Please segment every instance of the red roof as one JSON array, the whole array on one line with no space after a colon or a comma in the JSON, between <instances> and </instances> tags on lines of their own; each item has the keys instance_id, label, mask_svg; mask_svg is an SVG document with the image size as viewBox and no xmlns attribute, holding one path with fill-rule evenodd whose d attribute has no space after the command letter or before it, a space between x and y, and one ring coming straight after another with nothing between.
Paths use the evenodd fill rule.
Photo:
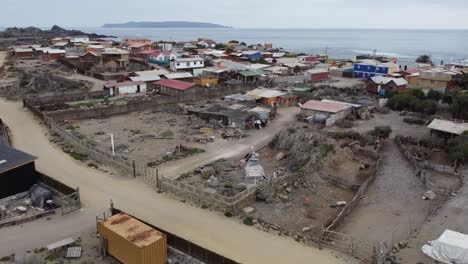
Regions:
<instances>
[{"instance_id":1,"label":"red roof","mask_svg":"<svg viewBox=\"0 0 468 264\"><path fill-rule=\"evenodd\" d=\"M103 86L106 88L115 87L124 86L141 85L146 83L142 81L126 81L124 82L108 82Z\"/></svg>"},{"instance_id":2,"label":"red roof","mask_svg":"<svg viewBox=\"0 0 468 264\"><path fill-rule=\"evenodd\" d=\"M333 113L337 113L351 107L351 106L344 104L332 102L327 102L314 100L310 100L301 106L301 108L311 110L322 112Z\"/></svg>"},{"instance_id":3,"label":"red roof","mask_svg":"<svg viewBox=\"0 0 468 264\"><path fill-rule=\"evenodd\" d=\"M192 83L175 80L164 79L156 82L154 84L160 85L169 88L180 90L186 90L194 86L196 84Z\"/></svg>"},{"instance_id":4,"label":"red roof","mask_svg":"<svg viewBox=\"0 0 468 264\"><path fill-rule=\"evenodd\" d=\"M156 50L145 50L138 53L141 54L148 54L149 55L153 53L160 52Z\"/></svg>"}]
</instances>

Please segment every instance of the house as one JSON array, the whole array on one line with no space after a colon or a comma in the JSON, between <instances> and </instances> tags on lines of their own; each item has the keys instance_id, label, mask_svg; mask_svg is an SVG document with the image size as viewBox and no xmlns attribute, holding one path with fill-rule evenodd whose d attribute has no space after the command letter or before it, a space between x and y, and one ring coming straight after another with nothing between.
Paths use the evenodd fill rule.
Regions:
<instances>
[{"instance_id":1,"label":"house","mask_svg":"<svg viewBox=\"0 0 468 264\"><path fill-rule=\"evenodd\" d=\"M140 71L131 73L129 78L133 81L142 81L147 83L147 87L153 82L158 81L161 79L161 75L165 74L168 71L156 70L152 70L150 71Z\"/></svg>"},{"instance_id":2,"label":"house","mask_svg":"<svg viewBox=\"0 0 468 264\"><path fill-rule=\"evenodd\" d=\"M169 51L173 51L173 47L174 43L172 42L160 42L155 44L155 48L164 52ZM180 51L182 52L183 51L183 47Z\"/></svg>"},{"instance_id":3,"label":"house","mask_svg":"<svg viewBox=\"0 0 468 264\"><path fill-rule=\"evenodd\" d=\"M329 79L330 75L330 74L329 70L321 68L317 68L319 69L312 69L307 71L307 73L309 73L311 77L310 80L313 81L321 81Z\"/></svg>"},{"instance_id":4,"label":"house","mask_svg":"<svg viewBox=\"0 0 468 264\"><path fill-rule=\"evenodd\" d=\"M153 50L153 46L150 44L135 44L133 45L128 47L132 56L134 56L141 52L145 51L149 51Z\"/></svg>"},{"instance_id":5,"label":"house","mask_svg":"<svg viewBox=\"0 0 468 264\"><path fill-rule=\"evenodd\" d=\"M52 45L57 44L55 43L65 42L69 42L70 40L66 38L56 37L57 38L53 38L49 40L49 44Z\"/></svg>"},{"instance_id":6,"label":"house","mask_svg":"<svg viewBox=\"0 0 468 264\"><path fill-rule=\"evenodd\" d=\"M257 98L257 102L261 103L261 104L270 106L274 107L279 105L282 100L280 97L285 96L289 93L271 89L258 88L253 90L246 93L246 95Z\"/></svg>"},{"instance_id":7,"label":"house","mask_svg":"<svg viewBox=\"0 0 468 264\"><path fill-rule=\"evenodd\" d=\"M70 42L57 42L59 43L55 43L52 47L56 49L66 50L64 49L69 48L74 47L74 43Z\"/></svg>"},{"instance_id":8,"label":"house","mask_svg":"<svg viewBox=\"0 0 468 264\"><path fill-rule=\"evenodd\" d=\"M110 96L113 96L131 94L142 93L146 93L147 89L146 83L143 81L127 81L125 82L107 82L104 86L104 90L108 90Z\"/></svg>"},{"instance_id":9,"label":"house","mask_svg":"<svg viewBox=\"0 0 468 264\"><path fill-rule=\"evenodd\" d=\"M66 52L65 50L57 49L49 49L44 52L43 56L45 60L57 60L62 57L65 56Z\"/></svg>"},{"instance_id":10,"label":"house","mask_svg":"<svg viewBox=\"0 0 468 264\"><path fill-rule=\"evenodd\" d=\"M390 91L394 92L396 91L400 93L404 91L405 91L406 87L408 83L404 78L394 78L379 76L374 76L376 77L372 77L368 80L366 82L367 91L373 93L377 93L383 95L387 92L391 92Z\"/></svg>"},{"instance_id":11,"label":"house","mask_svg":"<svg viewBox=\"0 0 468 264\"><path fill-rule=\"evenodd\" d=\"M429 129L431 129L431 135L435 132L441 135L445 135L451 137L458 136L460 135L466 131L468 131L468 123L460 123L448 120L436 119L434 119L428 126Z\"/></svg>"},{"instance_id":12,"label":"house","mask_svg":"<svg viewBox=\"0 0 468 264\"><path fill-rule=\"evenodd\" d=\"M124 47L130 47L140 45L150 45L152 44L150 39L146 38L124 38L122 41L121 46Z\"/></svg>"},{"instance_id":13,"label":"house","mask_svg":"<svg viewBox=\"0 0 468 264\"><path fill-rule=\"evenodd\" d=\"M241 129L252 128L254 127L254 122L259 119L268 120L272 110L268 108L259 107L254 103L247 103L249 102L242 103L220 102L207 107L193 107L187 109L188 114L196 116L211 123L221 123L222 125L241 128Z\"/></svg>"},{"instance_id":14,"label":"house","mask_svg":"<svg viewBox=\"0 0 468 264\"><path fill-rule=\"evenodd\" d=\"M204 47L210 48L214 48L216 46L216 42L214 40L205 38L198 38L198 42L197 44Z\"/></svg>"},{"instance_id":15,"label":"house","mask_svg":"<svg viewBox=\"0 0 468 264\"><path fill-rule=\"evenodd\" d=\"M79 43L77 42L84 43L89 42L89 37L87 36L75 36L67 38L69 39L71 43Z\"/></svg>"},{"instance_id":16,"label":"house","mask_svg":"<svg viewBox=\"0 0 468 264\"><path fill-rule=\"evenodd\" d=\"M32 48L14 48L13 50L13 54L15 57L16 58L32 58L34 53Z\"/></svg>"},{"instance_id":17,"label":"house","mask_svg":"<svg viewBox=\"0 0 468 264\"><path fill-rule=\"evenodd\" d=\"M437 67L431 69L425 70L420 72L419 78L419 82L418 84L421 89L435 89L439 90L443 92L447 89L450 89L452 78L456 75L460 73L459 71L451 69L448 70L441 67Z\"/></svg>"},{"instance_id":18,"label":"house","mask_svg":"<svg viewBox=\"0 0 468 264\"><path fill-rule=\"evenodd\" d=\"M153 63L160 65L166 65L170 64L171 61L177 59L177 55L169 51L154 51L148 55L148 62Z\"/></svg>"},{"instance_id":19,"label":"house","mask_svg":"<svg viewBox=\"0 0 468 264\"><path fill-rule=\"evenodd\" d=\"M176 58L170 62L170 66L171 70L175 71L182 70L200 68L204 68L205 59L198 57L192 57L190 58Z\"/></svg>"},{"instance_id":20,"label":"house","mask_svg":"<svg viewBox=\"0 0 468 264\"><path fill-rule=\"evenodd\" d=\"M320 61L319 60L319 56L315 55L308 55L306 56L300 56L296 57L298 58L300 62L307 63L311 63Z\"/></svg>"},{"instance_id":21,"label":"house","mask_svg":"<svg viewBox=\"0 0 468 264\"><path fill-rule=\"evenodd\" d=\"M241 57L251 61L256 61L260 59L261 57L261 52L259 51L254 50L251 50L247 51L243 51Z\"/></svg>"},{"instance_id":22,"label":"house","mask_svg":"<svg viewBox=\"0 0 468 264\"><path fill-rule=\"evenodd\" d=\"M367 79L376 76L388 75L399 71L399 67L398 64L389 62L387 63L382 63L377 61L371 60L363 60L355 63L353 68L354 72L354 78Z\"/></svg>"},{"instance_id":23,"label":"house","mask_svg":"<svg viewBox=\"0 0 468 264\"><path fill-rule=\"evenodd\" d=\"M239 72L239 78L243 80L246 83L253 83L261 80L262 78L262 77L266 76L266 73L262 70L245 70L247 71L243 71Z\"/></svg>"},{"instance_id":24,"label":"house","mask_svg":"<svg viewBox=\"0 0 468 264\"><path fill-rule=\"evenodd\" d=\"M105 47L105 46L99 44L97 45L88 45L85 49L85 51L97 52L101 52Z\"/></svg>"},{"instance_id":25,"label":"house","mask_svg":"<svg viewBox=\"0 0 468 264\"><path fill-rule=\"evenodd\" d=\"M301 111L301 115L307 120L311 123L315 124L328 126L332 125L338 121L343 119L347 117L351 113L353 108L352 105L344 103L328 101L309 100L304 105L300 105Z\"/></svg>"},{"instance_id":26,"label":"house","mask_svg":"<svg viewBox=\"0 0 468 264\"><path fill-rule=\"evenodd\" d=\"M195 45L191 43L184 43L183 45L183 49L186 50L191 50L199 48Z\"/></svg>"},{"instance_id":27,"label":"house","mask_svg":"<svg viewBox=\"0 0 468 264\"><path fill-rule=\"evenodd\" d=\"M105 68L113 70L123 69L127 69L126 68L129 62L129 52L125 50L116 48L105 48L101 53L101 63Z\"/></svg>"},{"instance_id":28,"label":"house","mask_svg":"<svg viewBox=\"0 0 468 264\"><path fill-rule=\"evenodd\" d=\"M403 77L408 83L408 85L414 86L418 86L419 84L420 71L419 69L416 69L412 70L408 70L401 72L403 73Z\"/></svg>"},{"instance_id":29,"label":"house","mask_svg":"<svg viewBox=\"0 0 468 264\"><path fill-rule=\"evenodd\" d=\"M83 63L90 63L94 64L98 62L99 62L100 58L98 54L94 52L90 51L87 52L79 56L79 61Z\"/></svg>"},{"instance_id":30,"label":"house","mask_svg":"<svg viewBox=\"0 0 468 264\"><path fill-rule=\"evenodd\" d=\"M161 80L154 83L156 86L158 91L163 94L170 95L180 95L194 93L196 92L195 85L194 83L187 82L175 80L163 79L165 80Z\"/></svg>"},{"instance_id":31,"label":"house","mask_svg":"<svg viewBox=\"0 0 468 264\"><path fill-rule=\"evenodd\" d=\"M35 167L35 163L36 157L15 149L3 144L0 144L0 199L19 193L27 191L37 182L38 176Z\"/></svg>"},{"instance_id":32,"label":"house","mask_svg":"<svg viewBox=\"0 0 468 264\"><path fill-rule=\"evenodd\" d=\"M194 77L191 73L185 72L179 72L177 73L168 73L164 74L164 77L168 79L174 79L179 80L184 79L186 81L192 81Z\"/></svg>"}]
</instances>

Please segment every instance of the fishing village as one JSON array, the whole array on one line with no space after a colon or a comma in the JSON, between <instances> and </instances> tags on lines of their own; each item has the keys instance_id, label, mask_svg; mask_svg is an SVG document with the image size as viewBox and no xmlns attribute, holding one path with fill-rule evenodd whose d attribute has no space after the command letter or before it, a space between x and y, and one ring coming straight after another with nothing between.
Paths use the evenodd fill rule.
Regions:
<instances>
[{"instance_id":1,"label":"fishing village","mask_svg":"<svg viewBox=\"0 0 468 264\"><path fill-rule=\"evenodd\" d=\"M138 37L119 38L54 27L49 30L34 28L7 28L0 36L0 263L174 263L226 264L237 263L352 263L380 264L403 263L467 263L443 261L454 255L468 252L468 186L468 65L462 62L433 61L430 55L422 54L411 63L375 52L346 59L331 56L326 46L321 54L297 53L269 43L247 43L240 40L221 42L202 36L189 42Z\"/></svg>"}]
</instances>

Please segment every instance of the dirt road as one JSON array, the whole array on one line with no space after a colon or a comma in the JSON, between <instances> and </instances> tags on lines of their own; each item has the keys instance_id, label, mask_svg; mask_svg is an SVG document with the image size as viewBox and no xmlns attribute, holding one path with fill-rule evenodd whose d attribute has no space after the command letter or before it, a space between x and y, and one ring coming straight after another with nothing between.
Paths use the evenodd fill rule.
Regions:
<instances>
[{"instance_id":1,"label":"dirt road","mask_svg":"<svg viewBox=\"0 0 468 264\"><path fill-rule=\"evenodd\" d=\"M2 67L5 61L6 57L6 52L4 51L0 51L0 67Z\"/></svg>"},{"instance_id":2,"label":"dirt road","mask_svg":"<svg viewBox=\"0 0 468 264\"><path fill-rule=\"evenodd\" d=\"M93 91L102 91L103 89L103 87L106 82L106 81L101 80L88 76L76 73L78 74L74 75L76 74L73 74L69 76L62 76L64 77L71 80L79 80L88 81L93 83L93 85L90 90Z\"/></svg>"},{"instance_id":3,"label":"dirt road","mask_svg":"<svg viewBox=\"0 0 468 264\"><path fill-rule=\"evenodd\" d=\"M448 229L466 234L468 234L468 227L467 223L468 215L468 190L467 186L464 186L463 190L458 193L457 196L448 201L436 214L423 224L417 236L411 239L407 248L403 249L397 254L397 258L403 263L434 263L431 259L421 252L421 247L429 241L437 239L446 229ZM467 175L468 169L465 168L464 175Z\"/></svg>"},{"instance_id":4,"label":"dirt road","mask_svg":"<svg viewBox=\"0 0 468 264\"><path fill-rule=\"evenodd\" d=\"M36 163L38 170L72 186L80 187L86 211L77 213L58 220L63 224L54 225L54 221L43 221L27 223L22 227L17 227L0 229L1 244L0 255L8 254L25 248L29 249L41 246L37 238L41 238L42 244L50 243L86 229L95 222L94 215L108 207L109 199L113 199L116 206L153 224L242 263L359 263L355 259L324 250L303 246L289 239L275 236L241 224L234 219L229 219L218 213L200 209L168 198L164 195L157 194L141 181L104 174L84 166L63 153L61 150L50 144L46 135L47 131L18 103L8 102L0 99L0 114L11 130L16 147L39 157ZM189 169L193 165L198 165L199 160L194 157L175 168L164 168L164 174L171 175ZM253 138L245 143L244 147L257 142ZM238 152L229 150L222 155L234 155ZM3 239L8 236L7 244ZM64 223L71 218L69 224Z\"/></svg>"},{"instance_id":5,"label":"dirt road","mask_svg":"<svg viewBox=\"0 0 468 264\"><path fill-rule=\"evenodd\" d=\"M359 204L349 216L339 230L344 233L349 234L372 245L384 241L390 246L397 242L407 239L411 227L419 227L424 221L429 211L430 203L421 199L422 195L425 191L425 188L421 181L415 176L409 164L400 153L393 139L388 139L383 146L384 156L382 163L375 180L368 189L367 197L361 200Z\"/></svg>"}]
</instances>

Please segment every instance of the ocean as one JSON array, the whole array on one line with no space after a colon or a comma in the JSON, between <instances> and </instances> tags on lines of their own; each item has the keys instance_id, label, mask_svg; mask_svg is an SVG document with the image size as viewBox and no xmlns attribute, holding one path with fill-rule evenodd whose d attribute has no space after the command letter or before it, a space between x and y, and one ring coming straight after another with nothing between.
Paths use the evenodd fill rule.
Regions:
<instances>
[{"instance_id":1,"label":"ocean","mask_svg":"<svg viewBox=\"0 0 468 264\"><path fill-rule=\"evenodd\" d=\"M257 43L272 43L274 47L281 47L291 51L301 52L313 54L324 54L327 46L329 55L334 58L353 58L357 55L364 54L371 54L375 48L378 54L398 58L400 62L413 62L421 54L427 54L431 55L435 63L440 63L443 59L445 63L453 62L468 61L468 30L413 30L391 29L252 29L232 28L210 29L170 29L148 28L104 28L100 27L88 28L77 27L73 29L115 36L119 38L128 37L146 37L154 40L189 41L199 37L210 38L219 42L226 42L232 40L243 41L250 44Z\"/></svg>"}]
</instances>

